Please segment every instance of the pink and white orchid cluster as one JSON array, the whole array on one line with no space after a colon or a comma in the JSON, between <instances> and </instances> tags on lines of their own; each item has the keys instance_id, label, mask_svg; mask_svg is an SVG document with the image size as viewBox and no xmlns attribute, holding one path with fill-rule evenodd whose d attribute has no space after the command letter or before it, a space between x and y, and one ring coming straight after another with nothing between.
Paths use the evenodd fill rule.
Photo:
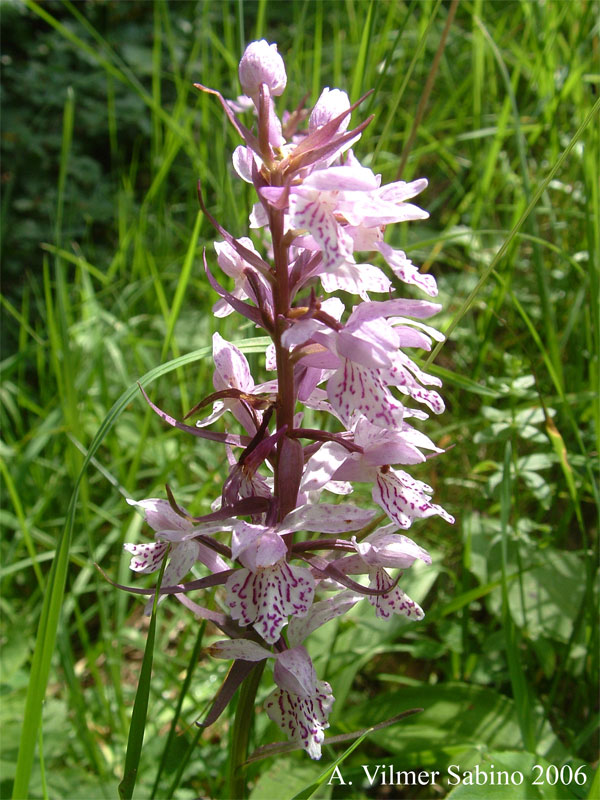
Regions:
<instances>
[{"instance_id":1,"label":"pink and white orchid cluster","mask_svg":"<svg viewBox=\"0 0 600 800\"><path fill-rule=\"evenodd\" d=\"M154 542L126 545L134 572L155 572L168 555L161 594L172 594L199 617L210 620L231 638L211 645L211 654L236 661L204 724L213 721L258 660L273 659L276 689L264 705L269 716L313 758L319 758L333 698L329 684L319 680L303 642L313 630L340 615L365 596L382 619L396 613L417 621L424 611L404 593L388 570L405 570L417 560L431 564L429 553L403 534L417 519L437 515L452 524L453 518L431 499L433 489L403 469L442 451L410 422L444 411L438 379L423 372L406 351L427 350L444 336L422 322L441 308L429 300L392 298L392 281L381 268L363 260L378 252L399 281L414 285L433 298L437 292L434 277L420 273L405 254L384 242L384 229L392 223L426 218L428 214L409 201L428 185L425 179L381 185L381 177L359 163L352 150L371 118L351 129L350 116L355 107L342 90L325 88L309 115L302 108L278 118L273 100L286 89L286 70L276 46L263 40L248 45L238 68L244 95L233 103L198 83L197 89L216 95L243 142L233 153L233 169L256 189L257 197L249 221L268 255L263 256L250 238L235 239L201 206L224 240L215 244L217 264L235 285L230 291L219 284L204 260L208 280L221 298L214 307L216 317L237 311L271 336L265 367L276 372L274 380L256 384L242 352L215 332L213 339L214 391L189 413L212 404L212 412L193 426L177 420L147 401L168 424L225 445L230 470L211 514L194 518L170 496L136 503L155 532ZM227 614L206 608L189 599L190 590L222 587ZM351 493L355 482L371 483L373 502L383 513L333 499ZM302 406L330 418L323 429L303 427ZM234 418L245 433L210 431L208 427L225 414ZM253 131L244 125L235 113L253 107L257 118ZM210 576L179 583L199 561ZM315 600L318 590L330 592L327 599ZM354 294L363 301L348 310ZM346 293L344 302L332 292Z\"/></svg>"}]
</instances>

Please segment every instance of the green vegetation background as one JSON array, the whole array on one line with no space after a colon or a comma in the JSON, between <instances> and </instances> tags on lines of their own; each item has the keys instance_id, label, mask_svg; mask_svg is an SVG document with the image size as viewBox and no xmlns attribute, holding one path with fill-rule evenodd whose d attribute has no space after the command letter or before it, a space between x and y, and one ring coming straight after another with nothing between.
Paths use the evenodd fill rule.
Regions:
<instances>
[{"instance_id":1,"label":"green vegetation background","mask_svg":"<svg viewBox=\"0 0 600 800\"><path fill-rule=\"evenodd\" d=\"M450 451L418 472L458 521L452 529L436 518L415 526L413 534L434 556L434 567L405 574L402 585L428 612L423 623L378 624L367 606L316 634L310 647L319 675L331 681L336 698L330 734L352 732L419 705L424 712L368 737L342 764L347 786L320 786L316 797L442 797L450 787L369 787L361 765L393 764L398 769L517 769L528 779L520 790L454 788L452 797L591 797L597 755L597 649L598 261L600 238L598 175L598 4L593 2L498 2L461 0L443 49L439 49L451 2L267 1L4 2L2 12L2 491L0 796L10 797L19 749L17 797L113 798L123 773L128 731L148 628L139 600L116 590L94 570L97 561L113 579L132 582L121 544L148 535L123 497L161 496L167 480L186 506L202 514L219 490L226 464L221 450L162 427L140 398L134 383L145 373L152 398L179 418L212 387L207 347L214 329L252 352L253 329L233 317L216 322L201 262L203 247L213 261L214 230L198 212L195 181L201 177L209 209L236 236L244 235L252 191L234 178L229 157L237 142L214 98L194 93L194 80L237 96L237 62L245 43L260 36L277 42L287 64L288 88L278 107L315 102L323 86L346 88L354 100L370 87L377 89L353 118L376 114L355 150L362 162L393 181L403 161L402 178L429 177L421 202L431 219L397 228L391 240L437 276L444 310L435 323L450 335L432 367L444 380L448 411L426 430ZM145 738L137 780L136 797L225 798L229 712L200 737L193 726L222 682L228 665L197 654L199 626L173 602L159 609ZM296 753L252 764L248 774L253 798L290 797L312 782L344 749L327 747L319 765ZM256 717L253 747L282 738L262 713ZM543 785L531 786L532 763L546 768ZM439 67L429 95L428 76L439 51ZM195 669L185 698L179 692L192 664ZM168 736L179 697L177 736ZM181 357L176 369L158 368ZM271 691L267 676L259 700ZM423 112L412 141L413 121Z\"/></svg>"}]
</instances>

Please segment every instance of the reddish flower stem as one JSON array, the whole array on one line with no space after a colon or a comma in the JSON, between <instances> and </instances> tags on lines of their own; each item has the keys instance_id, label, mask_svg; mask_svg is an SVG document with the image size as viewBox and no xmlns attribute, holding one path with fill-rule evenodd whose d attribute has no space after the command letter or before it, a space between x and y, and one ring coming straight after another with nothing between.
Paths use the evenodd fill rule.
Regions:
<instances>
[{"instance_id":1,"label":"reddish flower stem","mask_svg":"<svg viewBox=\"0 0 600 800\"><path fill-rule=\"evenodd\" d=\"M276 354L278 384L277 429L287 426L287 436L292 435L294 426L295 392L293 366L288 349L282 345L281 338L285 329L290 306L290 296L288 266L288 247L284 240L284 212L271 207L269 211L269 223L272 236L276 281L273 289L275 316L275 328L273 336ZM281 491L281 471L278 463L275 468L275 496L280 498L287 493ZM279 512L279 521L296 506L288 496L287 502L280 505ZM281 174L275 170L272 174L272 185L281 185ZM283 439L278 444L278 456L282 455Z\"/></svg>"}]
</instances>

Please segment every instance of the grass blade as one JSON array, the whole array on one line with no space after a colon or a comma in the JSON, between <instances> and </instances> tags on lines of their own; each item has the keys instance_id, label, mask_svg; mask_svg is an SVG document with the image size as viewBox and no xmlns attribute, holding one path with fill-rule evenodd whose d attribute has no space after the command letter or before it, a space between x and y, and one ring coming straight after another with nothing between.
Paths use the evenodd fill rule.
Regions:
<instances>
[{"instance_id":1,"label":"grass blade","mask_svg":"<svg viewBox=\"0 0 600 800\"><path fill-rule=\"evenodd\" d=\"M177 725L185 697L190 686L194 671L199 659L203 641L206 624L206 622L202 621L194 647L189 662L185 679L182 685L168 735L159 764L154 784L151 795L152 800L156 795L162 772L165 766L168 754L175 735Z\"/></svg>"},{"instance_id":2,"label":"grass blade","mask_svg":"<svg viewBox=\"0 0 600 800\"><path fill-rule=\"evenodd\" d=\"M180 275L172 305L161 355L161 362L165 358L168 352L173 336L175 325L179 315L189 280L192 267L194 263L194 257L200 229L203 214L200 209L197 214L193 230Z\"/></svg>"},{"instance_id":3,"label":"grass blade","mask_svg":"<svg viewBox=\"0 0 600 800\"><path fill-rule=\"evenodd\" d=\"M130 800L133 794L137 777L144 736L147 715L155 640L158 599L158 591L160 587L170 550L168 547L163 560L157 583L157 591L155 592L152 612L134 705L131 720L124 770L124 776L118 788L120 800Z\"/></svg>"}]
</instances>

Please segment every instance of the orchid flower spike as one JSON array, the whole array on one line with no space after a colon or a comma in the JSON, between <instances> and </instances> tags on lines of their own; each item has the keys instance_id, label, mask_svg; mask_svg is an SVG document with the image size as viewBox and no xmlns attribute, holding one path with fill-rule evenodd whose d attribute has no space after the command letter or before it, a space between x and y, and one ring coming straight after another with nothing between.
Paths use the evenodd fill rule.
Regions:
<instances>
[{"instance_id":1,"label":"orchid flower spike","mask_svg":"<svg viewBox=\"0 0 600 800\"><path fill-rule=\"evenodd\" d=\"M173 496L131 502L142 511L154 540L124 545L135 573L153 573L168 558L162 584L199 618L212 620L230 639L209 646L212 656L238 661L215 698L206 723L216 719L248 672L248 662L271 661L276 689L263 702L267 715L312 758L319 759L334 697L328 681L320 680L304 643L316 628L346 613L366 597L381 620L397 614L417 624L425 611L403 591L402 573L418 561L429 566L432 557L419 543L399 532L410 529L416 539L424 528L455 520L434 498L434 489L425 481L428 459L444 453L421 428L430 413L442 414L441 379L419 367L419 353L445 337L423 321L440 312L435 277L421 273L408 256L383 240L390 225L428 219L428 213L413 201L427 186L426 178L383 184L381 175L361 164L354 150L371 118L352 126L351 119L364 97L353 103L343 89L325 87L310 111L301 106L279 118L274 101L287 87L285 64L275 44L262 40L249 43L238 66L244 96L230 102L215 90L196 83L198 89L217 97L241 140L232 157L235 173L256 191L248 222L253 236L234 237L209 213L199 185L199 204L221 238L203 258L206 277L218 296L212 311L218 319L238 312L246 329L259 327L268 338L266 350L234 345L215 332L212 340L213 383L181 421L144 398L167 425L223 448L223 483L215 489L210 512L194 518ZM345 501L358 482L368 485L374 506L366 509ZM425 293L426 299L394 297L392 278ZM274 373L270 380L256 380L252 371L255 363ZM197 590L212 593L203 606L187 594ZM254 106L251 128L236 117ZM180 584L193 569L203 576Z\"/></svg>"}]
</instances>

